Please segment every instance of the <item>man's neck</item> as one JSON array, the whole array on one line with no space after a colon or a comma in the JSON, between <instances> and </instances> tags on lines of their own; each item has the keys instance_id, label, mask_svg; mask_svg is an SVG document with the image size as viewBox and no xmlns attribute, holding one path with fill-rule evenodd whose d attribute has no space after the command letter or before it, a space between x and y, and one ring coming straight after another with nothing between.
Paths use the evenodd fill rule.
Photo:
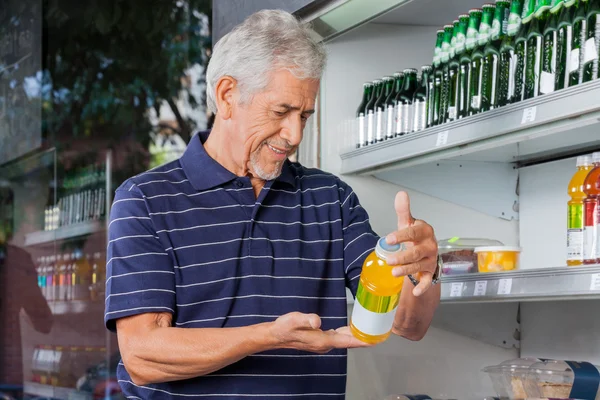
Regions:
<instances>
[{"instance_id":1,"label":"man's neck","mask_svg":"<svg viewBox=\"0 0 600 400\"><path fill-rule=\"evenodd\" d=\"M216 123L204 144L204 148L207 154L227 170L238 176L250 177L251 183L256 197L257 199L266 182L264 180L254 176L248 168L235 162L233 155L233 150L231 147L232 140L227 140L228 133L221 129L220 130Z\"/></svg>"}]
</instances>

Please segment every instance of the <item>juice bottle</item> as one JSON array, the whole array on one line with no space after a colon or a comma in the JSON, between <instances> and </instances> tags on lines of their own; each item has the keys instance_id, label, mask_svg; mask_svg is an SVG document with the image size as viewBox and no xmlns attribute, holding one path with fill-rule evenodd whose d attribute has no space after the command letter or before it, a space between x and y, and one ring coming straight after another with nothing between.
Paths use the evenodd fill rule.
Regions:
<instances>
[{"instance_id":1,"label":"juice bottle","mask_svg":"<svg viewBox=\"0 0 600 400\"><path fill-rule=\"evenodd\" d=\"M387 264L386 259L390 256L402 250L403 246L399 245L388 245L382 237L378 242L374 251L365 259L358 287L350 325L351 333L361 341L372 344L376 344L384 341L389 337L398 305L404 277L393 277L392 272L393 267Z\"/></svg>"},{"instance_id":2,"label":"juice bottle","mask_svg":"<svg viewBox=\"0 0 600 400\"><path fill-rule=\"evenodd\" d=\"M568 203L568 220L567 243L567 265L572 266L583 265L584 246L583 242L585 221L584 220L584 201L586 197L584 190L584 181L588 174L593 169L591 156L581 156L577 158L577 171L572 178L569 184L568 194L571 198Z\"/></svg>"},{"instance_id":3,"label":"juice bottle","mask_svg":"<svg viewBox=\"0 0 600 400\"><path fill-rule=\"evenodd\" d=\"M600 261L600 252L598 248L599 237L598 230L598 204L600 197L600 152L595 152L592 156L592 160L594 164L594 168L589 172L584 182L584 190L586 197L584 204L585 227L584 230L584 253L583 264L594 264Z\"/></svg>"}]
</instances>

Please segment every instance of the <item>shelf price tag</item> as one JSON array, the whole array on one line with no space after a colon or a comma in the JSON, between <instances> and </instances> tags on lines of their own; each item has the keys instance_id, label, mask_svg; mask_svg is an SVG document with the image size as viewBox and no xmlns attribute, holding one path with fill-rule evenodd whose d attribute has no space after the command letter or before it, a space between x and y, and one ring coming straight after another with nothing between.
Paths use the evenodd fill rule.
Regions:
<instances>
[{"instance_id":1,"label":"shelf price tag","mask_svg":"<svg viewBox=\"0 0 600 400\"><path fill-rule=\"evenodd\" d=\"M597 273L592 275L591 283L590 288L591 291L600 291L600 273Z\"/></svg>"},{"instance_id":2,"label":"shelf price tag","mask_svg":"<svg viewBox=\"0 0 600 400\"><path fill-rule=\"evenodd\" d=\"M462 295L464 283L462 282L454 282L451 284L450 297L461 297Z\"/></svg>"},{"instance_id":3,"label":"shelf price tag","mask_svg":"<svg viewBox=\"0 0 600 400\"><path fill-rule=\"evenodd\" d=\"M535 121L537 112L537 106L533 106L535 107L530 107L523 110L521 125L528 123L531 123Z\"/></svg>"},{"instance_id":4,"label":"shelf price tag","mask_svg":"<svg viewBox=\"0 0 600 400\"><path fill-rule=\"evenodd\" d=\"M447 130L445 131L439 132L437 136L436 147L438 147L446 145L448 141L449 131Z\"/></svg>"},{"instance_id":5,"label":"shelf price tag","mask_svg":"<svg viewBox=\"0 0 600 400\"><path fill-rule=\"evenodd\" d=\"M511 293L512 285L512 278L507 278L509 279L500 279L499 281L497 294L500 295L507 295Z\"/></svg>"},{"instance_id":6,"label":"shelf price tag","mask_svg":"<svg viewBox=\"0 0 600 400\"><path fill-rule=\"evenodd\" d=\"M473 296L483 296L486 294L487 286L487 281L476 281L475 283L475 287L474 291Z\"/></svg>"}]
</instances>

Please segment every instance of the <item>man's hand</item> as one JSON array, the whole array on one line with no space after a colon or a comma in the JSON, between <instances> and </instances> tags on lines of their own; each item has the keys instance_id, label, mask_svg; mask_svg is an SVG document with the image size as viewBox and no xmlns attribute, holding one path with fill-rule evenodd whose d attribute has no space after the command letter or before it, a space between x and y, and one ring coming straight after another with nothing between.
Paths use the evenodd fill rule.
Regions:
<instances>
[{"instance_id":1,"label":"man's hand","mask_svg":"<svg viewBox=\"0 0 600 400\"><path fill-rule=\"evenodd\" d=\"M289 348L321 354L327 353L333 349L370 347L370 345L359 340L354 337L347 326L335 330L323 331L320 329L321 325L321 319L315 314L305 314L297 312L292 312L282 316L272 323L270 331L276 342L275 347L282 348Z\"/></svg>"},{"instance_id":2,"label":"man's hand","mask_svg":"<svg viewBox=\"0 0 600 400\"><path fill-rule=\"evenodd\" d=\"M415 275L420 282L413 290L414 296L420 296L424 293L431 287L434 273L437 267L437 261L438 247L433 228L428 224L421 220L415 220L412 216L410 210L410 201L407 192L399 192L395 199L395 209L398 220L398 230L389 234L386 238L387 244L394 244L405 243L406 249L393 257L390 257L387 261L389 265L400 265L392 270L392 274L396 276Z\"/></svg>"}]
</instances>

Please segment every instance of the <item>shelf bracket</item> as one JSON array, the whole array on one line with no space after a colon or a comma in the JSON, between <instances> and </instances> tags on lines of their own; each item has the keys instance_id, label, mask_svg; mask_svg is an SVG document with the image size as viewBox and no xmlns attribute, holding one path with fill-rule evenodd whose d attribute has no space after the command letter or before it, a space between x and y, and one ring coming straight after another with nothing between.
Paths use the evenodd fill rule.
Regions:
<instances>
[{"instance_id":1,"label":"shelf bracket","mask_svg":"<svg viewBox=\"0 0 600 400\"><path fill-rule=\"evenodd\" d=\"M508 220L518 220L518 196L517 192L518 178L518 170L510 163L444 160L432 163L374 174L376 178L481 212L493 216Z\"/></svg>"}]
</instances>

